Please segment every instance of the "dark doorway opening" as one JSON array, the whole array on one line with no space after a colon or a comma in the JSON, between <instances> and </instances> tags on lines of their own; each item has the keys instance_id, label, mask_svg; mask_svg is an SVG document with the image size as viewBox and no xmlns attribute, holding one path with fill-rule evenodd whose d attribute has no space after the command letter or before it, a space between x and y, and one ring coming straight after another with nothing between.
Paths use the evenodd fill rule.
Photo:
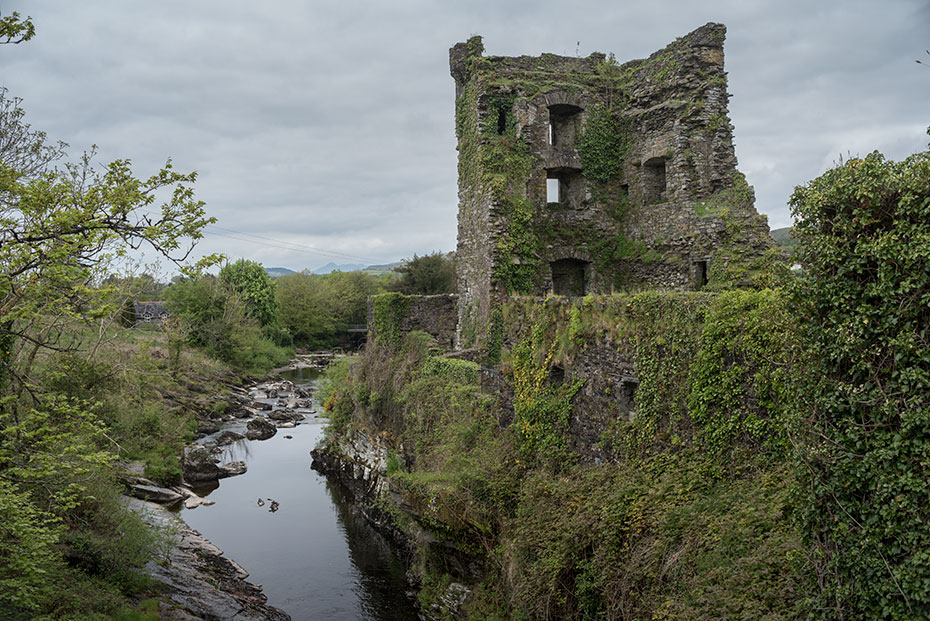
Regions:
<instances>
[{"instance_id":1,"label":"dark doorway opening","mask_svg":"<svg viewBox=\"0 0 930 621\"><path fill-rule=\"evenodd\" d=\"M576 259L561 259L551 263L553 290L553 294L558 295L579 297L585 295L586 281L586 274L588 262Z\"/></svg>"},{"instance_id":2,"label":"dark doorway opening","mask_svg":"<svg viewBox=\"0 0 930 621\"><path fill-rule=\"evenodd\" d=\"M707 260L692 261L692 282L694 290L700 290L708 283L708 275Z\"/></svg>"},{"instance_id":3,"label":"dark doorway opening","mask_svg":"<svg viewBox=\"0 0 930 621\"><path fill-rule=\"evenodd\" d=\"M498 135L503 135L506 133L507 125L507 110L503 107L499 107L497 110L498 115L497 118L497 131Z\"/></svg>"}]
</instances>

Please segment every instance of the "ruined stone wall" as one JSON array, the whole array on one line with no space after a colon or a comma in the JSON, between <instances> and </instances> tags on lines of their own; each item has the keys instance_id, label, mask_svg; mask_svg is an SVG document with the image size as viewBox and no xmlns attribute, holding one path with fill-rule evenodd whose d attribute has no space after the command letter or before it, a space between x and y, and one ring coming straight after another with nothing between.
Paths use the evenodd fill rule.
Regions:
<instances>
[{"instance_id":1,"label":"ruined stone wall","mask_svg":"<svg viewBox=\"0 0 930 621\"><path fill-rule=\"evenodd\" d=\"M646 288L695 289L722 272L714 265L756 258L772 247L765 219L755 212L753 193L737 170L727 109L728 95L723 50L725 26L709 23L648 57L620 65L600 53L578 59L547 54L537 57L484 57L480 36L456 45L450 52L451 71L456 83L456 125L459 155L459 235L457 253L460 298L458 343L460 347L483 346L491 338L493 309L508 295L563 293L577 295ZM583 281L580 287L564 284L565 279Z\"/></svg>"},{"instance_id":2,"label":"ruined stone wall","mask_svg":"<svg viewBox=\"0 0 930 621\"><path fill-rule=\"evenodd\" d=\"M382 330L390 333L392 338L396 338L411 331L417 330L425 332L435 337L438 345L445 350L450 351L454 348L458 318L457 312L458 304L458 296L454 294L446 294L423 296L409 296L397 294L383 294L383 296L371 296L368 300L368 326L370 339L377 339L379 326ZM382 317L377 317L376 301L378 297L389 298L393 302L387 307L391 310Z\"/></svg>"}]
</instances>

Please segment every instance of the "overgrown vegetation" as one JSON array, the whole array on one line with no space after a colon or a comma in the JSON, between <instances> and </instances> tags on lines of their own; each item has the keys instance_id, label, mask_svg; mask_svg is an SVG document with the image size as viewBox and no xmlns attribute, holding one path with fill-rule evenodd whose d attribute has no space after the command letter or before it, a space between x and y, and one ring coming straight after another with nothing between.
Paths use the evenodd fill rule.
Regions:
<instances>
[{"instance_id":1,"label":"overgrown vegetation","mask_svg":"<svg viewBox=\"0 0 930 621\"><path fill-rule=\"evenodd\" d=\"M465 580L447 546L483 563L484 571L467 606L474 618L683 618L796 616L807 587L799 534L786 516L793 476L786 458L786 421L792 408L776 397L789 380L766 374L795 355L783 333L771 330L770 318L785 313L784 296L771 291L723 294L645 294L546 303L515 299L503 310L507 329L502 364L514 389L512 415L481 390L475 364L429 356L429 338L413 332L395 344L370 344L331 403L349 415L344 427L329 440L337 446L341 434L364 430L386 439L403 458L404 469L391 471L391 485L404 499L404 511L381 501L420 543L417 569L424 574L423 600L439 597L451 580ZM643 374L633 421L620 421L604 435L613 458L596 466L570 451L572 399L582 384L571 376L572 363L594 344L603 343L642 356L651 378ZM552 372L556 364L567 370L564 380Z\"/></svg>"},{"instance_id":2,"label":"overgrown vegetation","mask_svg":"<svg viewBox=\"0 0 930 621\"><path fill-rule=\"evenodd\" d=\"M877 153L851 160L798 189L791 198L799 242L797 258L805 268L794 293L809 359L801 388L806 415L797 431L802 449L800 517L808 545L812 548L820 589L811 607L835 618L917 619L930 617L930 486L926 485L930 455L930 163L930 153L923 152L900 162L889 162Z\"/></svg>"},{"instance_id":3,"label":"overgrown vegetation","mask_svg":"<svg viewBox=\"0 0 930 621\"><path fill-rule=\"evenodd\" d=\"M193 401L188 385L221 391L206 379L227 372L224 367L172 347L168 335L121 329L119 319L133 278L109 278L130 246L148 245L181 265L208 219L191 186L197 175L173 172L170 163L146 179L135 178L128 160L118 160L100 169L89 152L74 163L60 164L66 144L48 144L45 134L28 126L19 100L0 90L0 271L0 617L6 619L65 618L141 618L129 600L149 585L140 569L156 549L156 537L121 501L113 467L115 460L142 459L150 476L168 484L181 475L177 459L183 443L191 438L199 405ZM0 19L0 37L12 42L31 38L34 28L15 14ZM166 203L156 205L155 196L167 196Z\"/></svg>"}]
</instances>

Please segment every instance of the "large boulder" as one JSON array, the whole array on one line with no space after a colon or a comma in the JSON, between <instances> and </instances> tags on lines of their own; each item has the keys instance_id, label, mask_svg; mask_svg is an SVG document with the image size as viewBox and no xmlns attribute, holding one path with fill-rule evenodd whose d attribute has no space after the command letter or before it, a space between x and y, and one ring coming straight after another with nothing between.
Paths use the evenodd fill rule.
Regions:
<instances>
[{"instance_id":1,"label":"large boulder","mask_svg":"<svg viewBox=\"0 0 930 621\"><path fill-rule=\"evenodd\" d=\"M275 424L263 417L257 417L247 421L247 432L246 436L251 440L262 440L270 438L274 436L277 430Z\"/></svg>"},{"instance_id":2,"label":"large boulder","mask_svg":"<svg viewBox=\"0 0 930 621\"><path fill-rule=\"evenodd\" d=\"M219 466L211 451L202 444L193 444L185 447L182 462L182 467L185 480L193 482L211 481L244 473L246 469L245 463L240 461L233 462Z\"/></svg>"}]
</instances>

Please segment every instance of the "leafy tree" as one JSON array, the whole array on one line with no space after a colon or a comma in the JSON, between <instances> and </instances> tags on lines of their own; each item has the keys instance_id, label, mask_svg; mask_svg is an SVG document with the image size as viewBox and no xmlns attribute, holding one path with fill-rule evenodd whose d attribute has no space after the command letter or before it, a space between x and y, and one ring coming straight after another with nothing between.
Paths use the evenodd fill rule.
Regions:
<instances>
[{"instance_id":1,"label":"leafy tree","mask_svg":"<svg viewBox=\"0 0 930 621\"><path fill-rule=\"evenodd\" d=\"M219 273L220 279L225 285L238 293L245 304L249 315L254 318L263 326L273 325L277 321L278 305L275 295L274 285L261 263L240 259L234 263L225 265Z\"/></svg>"},{"instance_id":2,"label":"leafy tree","mask_svg":"<svg viewBox=\"0 0 930 621\"><path fill-rule=\"evenodd\" d=\"M345 341L349 324L366 323L367 297L383 291L385 280L362 272L335 272L325 275L318 275L305 272L285 276L275 279L282 326L292 334L296 344L316 349L334 346Z\"/></svg>"},{"instance_id":3,"label":"leafy tree","mask_svg":"<svg viewBox=\"0 0 930 621\"><path fill-rule=\"evenodd\" d=\"M824 617L855 619L930 619L930 491L926 477L930 462L930 176L930 153L917 154L901 162L886 161L878 152L851 160L794 191L790 204L798 221L794 229L799 241L797 257L805 269L798 281L796 300L806 337L810 368L801 394L809 415L796 429L803 463L800 473L805 501L799 504L800 517L810 545L821 588L816 607Z\"/></svg>"},{"instance_id":4,"label":"leafy tree","mask_svg":"<svg viewBox=\"0 0 930 621\"><path fill-rule=\"evenodd\" d=\"M393 289L408 295L429 295L449 293L454 293L456 289L456 275L452 252L446 255L438 251L428 255L420 256L415 255L393 270L401 275L400 279Z\"/></svg>"},{"instance_id":5,"label":"leafy tree","mask_svg":"<svg viewBox=\"0 0 930 621\"><path fill-rule=\"evenodd\" d=\"M35 28L30 16L22 20L18 12L12 12L8 17L0 17L0 44L18 44L29 40L35 36Z\"/></svg>"},{"instance_id":6,"label":"leafy tree","mask_svg":"<svg viewBox=\"0 0 930 621\"><path fill-rule=\"evenodd\" d=\"M60 536L88 521L87 511L100 497L89 490L105 477L113 453L105 438L106 428L94 412L93 404L44 385L38 362L79 349L83 338L96 339L96 332L81 327L99 321L109 321L118 307L112 288L99 283L128 249L147 244L180 265L189 254L204 225L210 222L191 187L197 175L177 173L168 165L146 178L134 177L128 160L117 160L101 169L93 163L93 152L85 154L77 163L59 163L65 145L47 145L44 133L29 128L19 102L0 89L0 512L4 525L0 539L0 610L26 618L41 610L51 590L47 586L62 577L47 573L61 566ZM34 29L15 15L0 20L0 37L10 42L31 38ZM18 536L32 539L11 555L5 552ZM168 196L161 204L155 204L158 196ZM120 533L109 533L120 542Z\"/></svg>"},{"instance_id":7,"label":"leafy tree","mask_svg":"<svg viewBox=\"0 0 930 621\"><path fill-rule=\"evenodd\" d=\"M178 281L165 291L165 296L189 343L204 350L212 356L240 368L257 371L263 371L284 364L290 356L291 352L274 344L263 332L256 319L250 316L247 305L237 291L227 286L223 280L210 275L204 275L199 277Z\"/></svg>"}]
</instances>

